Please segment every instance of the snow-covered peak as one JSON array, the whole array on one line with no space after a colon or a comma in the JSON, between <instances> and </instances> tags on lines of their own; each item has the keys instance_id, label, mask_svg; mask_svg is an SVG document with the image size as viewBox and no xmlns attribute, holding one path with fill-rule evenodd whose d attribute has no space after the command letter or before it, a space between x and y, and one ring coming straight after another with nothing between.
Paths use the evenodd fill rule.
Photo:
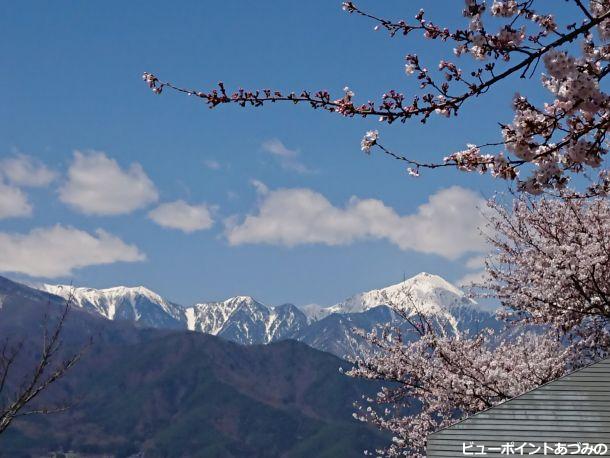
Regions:
<instances>
[{"instance_id":1,"label":"snow-covered peak","mask_svg":"<svg viewBox=\"0 0 610 458\"><path fill-rule=\"evenodd\" d=\"M249 296L239 295L241 296L235 296L227 299L223 302L226 306L230 307L249 306L262 305L260 302L256 301L253 297Z\"/></svg>"},{"instance_id":2,"label":"snow-covered peak","mask_svg":"<svg viewBox=\"0 0 610 458\"><path fill-rule=\"evenodd\" d=\"M456 335L465 332L476 332L484 327L493 327L497 324L493 315L464 294L459 288L437 275L423 272L397 284L357 294L333 306L321 309L315 306L305 308L310 324L300 339L313 347L333 352L339 356L358 356L361 350L367 351L372 350L354 337L352 328L363 329L367 332L382 329L388 325L396 326L408 334L412 330L394 309L399 308L409 317L419 312L426 317L430 323Z\"/></svg>"},{"instance_id":3,"label":"snow-covered peak","mask_svg":"<svg viewBox=\"0 0 610 458\"><path fill-rule=\"evenodd\" d=\"M355 313L362 312L381 305L389 305L399 307L404 307L409 310L417 310L425 314L435 314L448 312L457 307L466 306L476 306L475 302L465 296L461 290L440 276L422 272L400 283L383 288L357 294L333 306L316 311L326 315L333 313Z\"/></svg>"},{"instance_id":4,"label":"snow-covered peak","mask_svg":"<svg viewBox=\"0 0 610 458\"><path fill-rule=\"evenodd\" d=\"M153 301L161 303L165 301L160 295L143 286L130 287L120 286L99 290L108 295L117 297L121 296L126 297L133 297L142 296L147 298Z\"/></svg>"},{"instance_id":5,"label":"snow-covered peak","mask_svg":"<svg viewBox=\"0 0 610 458\"><path fill-rule=\"evenodd\" d=\"M276 308L264 305L250 296L236 296L223 301L200 303L186 309L185 314L188 329L220 336L243 344L267 343L293 334L306 324L306 316L293 305L285 304Z\"/></svg>"},{"instance_id":6,"label":"snow-covered peak","mask_svg":"<svg viewBox=\"0 0 610 458\"><path fill-rule=\"evenodd\" d=\"M180 307L166 300L158 294L143 286L130 287L122 286L100 289L85 287L76 287L69 285L58 285L42 284L39 289L70 300L77 306L111 320L119 319L137 322L143 325L157 327L176 327L183 318L183 312Z\"/></svg>"},{"instance_id":7,"label":"snow-covered peak","mask_svg":"<svg viewBox=\"0 0 610 458\"><path fill-rule=\"evenodd\" d=\"M258 311L260 315L267 311L267 307L260 303L250 296L235 296L222 301L198 303L186 309L187 329L194 330L216 335L221 332L223 328L230 318L234 314L241 308L254 312Z\"/></svg>"}]
</instances>

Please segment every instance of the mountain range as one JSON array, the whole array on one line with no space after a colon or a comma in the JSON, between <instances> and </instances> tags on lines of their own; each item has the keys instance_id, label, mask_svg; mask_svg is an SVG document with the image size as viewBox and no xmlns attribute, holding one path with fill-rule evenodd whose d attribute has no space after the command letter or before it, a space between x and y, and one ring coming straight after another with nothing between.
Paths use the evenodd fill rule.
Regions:
<instances>
[{"instance_id":1,"label":"mountain range","mask_svg":"<svg viewBox=\"0 0 610 458\"><path fill-rule=\"evenodd\" d=\"M353 401L363 396L371 396L380 389L379 383L349 378L337 370L348 363L328 353L319 351L295 340L284 340L264 345L240 345L212 335L184 330L135 326L122 316L139 321L148 318L141 313L151 307L149 294L117 294L116 290L106 295L107 301L88 291L89 302L77 302L83 307L71 309L61 335L63 344L59 358L74 352L93 339L82 360L63 378L44 391L29 407L33 409L59 405L68 405L68 410L48 415L29 415L18 418L0 437L0 457L22 458L45 457L99 458L104 457L195 458L358 457L365 450L381 446L391 439L352 418ZM0 277L0 336L22 349L0 398L18 390L27 374L36 366L46 322L53 326L65 302L63 298ZM155 312L168 305L155 299Z\"/></svg>"},{"instance_id":2,"label":"mountain range","mask_svg":"<svg viewBox=\"0 0 610 458\"><path fill-rule=\"evenodd\" d=\"M268 306L249 296L236 296L223 301L198 303L188 307L180 306L141 286L100 289L45 284L38 287L43 291L65 299L70 298L79 308L107 319L132 322L139 326L163 329L184 329L218 336L242 344L266 344L286 339L299 340L314 348L332 353L340 357L355 357L370 349L352 332L355 327L370 332L387 326L398 327L409 336L409 327L391 308L400 307L409 315L420 313L454 333L495 326L496 322L493 313L480 306L456 287L439 276L426 273L421 273L398 284L357 294L337 304L327 307L311 306L301 309L291 304Z\"/></svg>"},{"instance_id":3,"label":"mountain range","mask_svg":"<svg viewBox=\"0 0 610 458\"><path fill-rule=\"evenodd\" d=\"M67 411L51 415L22 417L0 436L0 456L22 457L59 456L68 451L72 457L309 457L361 456L363 451L384 445L391 439L352 418L353 401L380 391L380 383L348 378L337 370L350 364L336 356L353 358L370 349L353 334L353 327L371 331L389 326L401 328L408 338L408 327L393 309L400 306L407 315L420 312L452 333L494 326L495 317L441 277L423 273L395 285L358 294L330 307L308 307L304 310L290 304L269 307L248 296L238 296L219 302L202 302L189 307L180 306L143 287L119 287L100 289L50 285L34 288L0 277L0 336L24 345L14 378L7 383L8 393L17 388L38 354L46 315L53 319L69 297L74 306L61 337L67 354L93 337L94 344L80 363L62 380L38 400L41 406L72 402Z\"/></svg>"}]
</instances>

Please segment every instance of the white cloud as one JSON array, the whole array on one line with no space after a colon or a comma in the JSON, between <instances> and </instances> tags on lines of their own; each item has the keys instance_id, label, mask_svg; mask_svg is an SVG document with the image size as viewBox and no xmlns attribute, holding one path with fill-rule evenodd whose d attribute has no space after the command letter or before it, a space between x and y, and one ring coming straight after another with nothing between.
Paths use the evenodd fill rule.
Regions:
<instances>
[{"instance_id":1,"label":"white cloud","mask_svg":"<svg viewBox=\"0 0 610 458\"><path fill-rule=\"evenodd\" d=\"M162 204L148 213L149 218L159 225L163 227L181 230L186 233L190 233L196 231L211 228L214 222L209 208L206 204L196 205L190 205L182 200L179 200L174 202Z\"/></svg>"},{"instance_id":2,"label":"white cloud","mask_svg":"<svg viewBox=\"0 0 610 458\"><path fill-rule=\"evenodd\" d=\"M32 212L32 208L25 193L19 188L5 184L0 178L0 219L15 217L21 217L30 216Z\"/></svg>"},{"instance_id":3,"label":"white cloud","mask_svg":"<svg viewBox=\"0 0 610 458\"><path fill-rule=\"evenodd\" d=\"M467 274L455 282L456 286L463 288L472 286L474 284L478 284L484 282L488 278L486 270L482 270Z\"/></svg>"},{"instance_id":4,"label":"white cloud","mask_svg":"<svg viewBox=\"0 0 610 458\"><path fill-rule=\"evenodd\" d=\"M212 159L207 159L209 160L204 160L203 163L206 168L213 170L218 170L221 168L221 164L217 161Z\"/></svg>"},{"instance_id":5,"label":"white cloud","mask_svg":"<svg viewBox=\"0 0 610 458\"><path fill-rule=\"evenodd\" d=\"M22 154L18 154L14 156L0 160L0 171L10 183L19 186L23 186L40 187L49 185L56 177L56 173L48 168L48 167L38 160L29 156Z\"/></svg>"},{"instance_id":6,"label":"white cloud","mask_svg":"<svg viewBox=\"0 0 610 458\"><path fill-rule=\"evenodd\" d=\"M478 284L482 282L487 279L487 274L485 268L485 262L487 258L486 256L475 256L468 258L465 262L465 267L470 270L475 271L466 274L456 282L456 285L460 287L468 287L473 285L471 284Z\"/></svg>"},{"instance_id":7,"label":"white cloud","mask_svg":"<svg viewBox=\"0 0 610 458\"><path fill-rule=\"evenodd\" d=\"M299 151L287 148L279 139L275 138L263 142L261 146L264 151L270 154L278 160L282 168L300 173L308 173L312 171L298 160Z\"/></svg>"},{"instance_id":8,"label":"white cloud","mask_svg":"<svg viewBox=\"0 0 610 458\"><path fill-rule=\"evenodd\" d=\"M35 229L26 234L18 234L0 233L0 271L26 274L31 276L52 278L71 274L73 269L94 265L110 264L121 261L126 262L143 261L145 257L136 246L124 243L121 239L101 229L96 230L93 234L70 227L58 225L52 227Z\"/></svg>"},{"instance_id":9,"label":"white cloud","mask_svg":"<svg viewBox=\"0 0 610 458\"><path fill-rule=\"evenodd\" d=\"M259 180L254 179L250 181L250 184L255 188L256 192L260 195L265 195L269 193L269 189L268 188L263 182Z\"/></svg>"},{"instance_id":10,"label":"white cloud","mask_svg":"<svg viewBox=\"0 0 610 458\"><path fill-rule=\"evenodd\" d=\"M123 170L115 160L108 157L102 152L90 152L84 153L77 151L74 154L74 159L68 171L68 180L60 190L60 200L85 214L106 215L115 215L128 213L154 202L158 200L158 193L155 186L138 163L132 163L128 170Z\"/></svg>"},{"instance_id":11,"label":"white cloud","mask_svg":"<svg viewBox=\"0 0 610 458\"><path fill-rule=\"evenodd\" d=\"M362 239L385 239L403 249L439 255L449 259L456 259L467 252L481 252L485 250L485 242L477 228L485 223L479 209L485 202L472 191L454 185L430 196L428 202L420 206L415 214L401 215L378 199L360 199L353 196L343 208L334 206L322 195L309 189L279 189L263 193L257 213L249 215L240 223L232 219L226 220L226 235L230 244L261 243L290 246L305 244L345 245Z\"/></svg>"}]
</instances>

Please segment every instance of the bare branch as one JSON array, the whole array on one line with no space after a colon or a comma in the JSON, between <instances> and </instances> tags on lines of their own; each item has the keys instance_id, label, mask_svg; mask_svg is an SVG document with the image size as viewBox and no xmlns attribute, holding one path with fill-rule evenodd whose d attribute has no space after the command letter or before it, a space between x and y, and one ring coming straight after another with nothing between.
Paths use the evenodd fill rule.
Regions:
<instances>
[{"instance_id":1,"label":"bare branch","mask_svg":"<svg viewBox=\"0 0 610 458\"><path fill-rule=\"evenodd\" d=\"M54 327L50 331L48 326L49 316L45 313L41 353L36 365L30 374L25 377L16 394L0 411L0 434L5 431L15 418L26 415L60 412L66 410L69 406L37 407L29 410L25 410L36 398L54 383L64 377L68 371L78 363L93 341L91 341L75 353L62 360L58 361L60 351L62 347L61 335L64 329L68 315L71 309L72 295L66 301ZM22 341L13 352L6 353L5 346L0 359L0 366L3 370L0 376L0 388L4 388L8 378L8 370L14 362L23 346Z\"/></svg>"}]
</instances>

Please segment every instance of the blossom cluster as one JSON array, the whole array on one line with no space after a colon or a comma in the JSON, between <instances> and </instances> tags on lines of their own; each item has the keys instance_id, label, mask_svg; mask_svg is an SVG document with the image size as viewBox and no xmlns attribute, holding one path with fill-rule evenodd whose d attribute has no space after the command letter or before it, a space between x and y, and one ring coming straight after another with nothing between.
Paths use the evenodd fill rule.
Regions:
<instances>
[{"instance_id":1,"label":"blossom cluster","mask_svg":"<svg viewBox=\"0 0 610 458\"><path fill-rule=\"evenodd\" d=\"M374 130L375 131L368 131L363 138L361 142L361 150L369 154L371 149L376 143L378 136L378 131Z\"/></svg>"},{"instance_id":2,"label":"blossom cluster","mask_svg":"<svg viewBox=\"0 0 610 458\"><path fill-rule=\"evenodd\" d=\"M392 442L384 449L368 452L380 456L425 457L426 438L429 434L460 419L500 403L562 375L568 366L568 353L555 334L527 332L513 339L486 329L474 336L447 332L450 327L447 323L429 321L427 317L418 312L417 304L388 304L414 328L417 339L409 338L396 329L385 329L382 333L355 331L376 349L368 355L354 361L354 367L346 373L354 377L388 382L375 397L365 398L356 404L355 418L390 432L393 436Z\"/></svg>"},{"instance_id":3,"label":"blossom cluster","mask_svg":"<svg viewBox=\"0 0 610 458\"><path fill-rule=\"evenodd\" d=\"M534 200L520 197L510 209L494 201L489 216L489 240L496 249L487 262L487 270L491 280L481 286L489 295L500 300L504 308L502 315L506 320L550 326L568 338L576 355L585 363L610 354L610 203L607 198L580 199L576 198L564 199L541 198Z\"/></svg>"}]
</instances>

